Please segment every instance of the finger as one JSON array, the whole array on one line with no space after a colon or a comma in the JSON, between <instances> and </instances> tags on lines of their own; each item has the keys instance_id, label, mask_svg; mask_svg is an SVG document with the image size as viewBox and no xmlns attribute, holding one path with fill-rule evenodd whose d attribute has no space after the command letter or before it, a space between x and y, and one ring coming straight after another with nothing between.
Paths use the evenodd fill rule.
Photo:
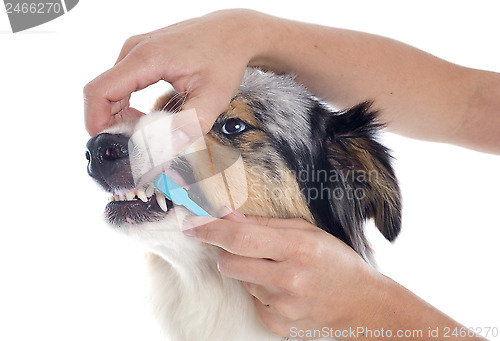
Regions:
<instances>
[{"instance_id":1,"label":"finger","mask_svg":"<svg viewBox=\"0 0 500 341\"><path fill-rule=\"evenodd\" d=\"M268 288L272 288L274 283L276 282L279 270L275 261L268 259L246 257L233 254L223 249L219 249L218 260L218 270L224 275L239 280Z\"/></svg>"},{"instance_id":2,"label":"finger","mask_svg":"<svg viewBox=\"0 0 500 341\"><path fill-rule=\"evenodd\" d=\"M293 230L278 229L274 229L264 226L245 223L237 223L224 219L212 219L212 221L207 223L206 217L192 217L188 219L191 226L197 226L184 232L188 235L202 241L219 247L231 253L242 256L256 258L266 258L278 261L284 261L299 241ZM285 230L287 233L287 238L283 238Z\"/></svg>"},{"instance_id":3,"label":"finger","mask_svg":"<svg viewBox=\"0 0 500 341\"><path fill-rule=\"evenodd\" d=\"M271 305L266 304L254 297L254 304L257 315L259 319L267 329L277 335L286 336L290 335L290 327L289 322L285 320L277 310Z\"/></svg>"},{"instance_id":4,"label":"finger","mask_svg":"<svg viewBox=\"0 0 500 341\"><path fill-rule=\"evenodd\" d=\"M138 35L130 37L126 40L115 63L115 65L118 63L128 55L132 49L133 49L139 44L145 40L148 39L148 35Z\"/></svg>"},{"instance_id":5,"label":"finger","mask_svg":"<svg viewBox=\"0 0 500 341\"><path fill-rule=\"evenodd\" d=\"M227 109L228 106L231 99L230 96L225 96L222 92L220 85L211 85L198 90L193 90L189 94L186 102L183 107L183 111L187 111L193 109L196 111L197 117L196 128L201 129L201 134L205 134L209 132L218 116ZM177 126L188 135L191 135L197 138L199 134L193 134L192 132L193 126L187 123L183 115L177 115L174 119L173 126ZM199 96L195 92L204 91Z\"/></svg>"},{"instance_id":6,"label":"finger","mask_svg":"<svg viewBox=\"0 0 500 341\"><path fill-rule=\"evenodd\" d=\"M145 114L133 108L129 107L129 108L122 110L120 113L113 116L110 122L110 126L114 125L119 123L128 121L132 119L139 118L145 115Z\"/></svg>"},{"instance_id":7,"label":"finger","mask_svg":"<svg viewBox=\"0 0 500 341\"><path fill-rule=\"evenodd\" d=\"M243 285L246 291L252 296L265 306L270 306L270 298L272 294L269 292L267 288L261 285L249 282L242 282Z\"/></svg>"},{"instance_id":8,"label":"finger","mask_svg":"<svg viewBox=\"0 0 500 341\"><path fill-rule=\"evenodd\" d=\"M95 135L109 126L111 119L114 114L118 113L117 108L121 108L128 102L123 99L128 99L131 93L144 88L162 79L161 70L156 70L153 64L142 61L129 54L125 59L89 83L84 89L84 107L86 128L91 135ZM115 103L121 103L118 107Z\"/></svg>"},{"instance_id":9,"label":"finger","mask_svg":"<svg viewBox=\"0 0 500 341\"><path fill-rule=\"evenodd\" d=\"M247 217L243 214L227 206L224 206L219 212L219 216L223 218L223 219L227 219L231 221L238 222L247 222Z\"/></svg>"},{"instance_id":10,"label":"finger","mask_svg":"<svg viewBox=\"0 0 500 341\"><path fill-rule=\"evenodd\" d=\"M172 139L175 143L173 147L176 154L181 152L189 145L193 142L200 138L204 134L201 129L197 113L195 109L184 109L174 116L171 127L172 131Z\"/></svg>"},{"instance_id":11,"label":"finger","mask_svg":"<svg viewBox=\"0 0 500 341\"><path fill-rule=\"evenodd\" d=\"M140 34L132 36L125 41L115 64L119 63L123 59L136 47L142 43L147 41L152 38L156 37L160 37L166 34L165 29L173 27L177 25L182 24L182 22L176 24L170 25L164 28L161 28L144 34Z\"/></svg>"},{"instance_id":12,"label":"finger","mask_svg":"<svg viewBox=\"0 0 500 341\"><path fill-rule=\"evenodd\" d=\"M174 88L178 91L187 90L189 94L187 102L183 106L184 110L195 109L197 113L199 125L204 135L208 133L212 127L217 117L227 109L231 100L234 96L242 81L245 71L245 65L239 68L235 66L233 69L227 69L223 71L208 73L194 77L188 84L180 82L180 85L186 89L177 89L178 85L173 83ZM196 77L201 77L198 81ZM181 115L178 119L182 119Z\"/></svg>"},{"instance_id":13,"label":"finger","mask_svg":"<svg viewBox=\"0 0 500 341\"><path fill-rule=\"evenodd\" d=\"M123 112L123 111L128 109L130 104L130 98L131 96L130 95L125 98L117 102L112 102L111 105L111 112L114 113L118 113Z\"/></svg>"}]
</instances>

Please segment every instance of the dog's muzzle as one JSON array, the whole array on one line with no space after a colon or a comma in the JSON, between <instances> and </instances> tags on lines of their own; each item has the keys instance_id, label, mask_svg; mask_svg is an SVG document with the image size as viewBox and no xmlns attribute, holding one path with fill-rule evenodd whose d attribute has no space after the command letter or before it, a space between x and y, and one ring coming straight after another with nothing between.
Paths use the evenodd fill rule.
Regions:
<instances>
[{"instance_id":1,"label":"dog's muzzle","mask_svg":"<svg viewBox=\"0 0 500 341\"><path fill-rule=\"evenodd\" d=\"M119 134L102 133L90 139L87 144L86 157L88 161L88 174L93 178L108 192L112 194L105 210L105 217L111 225L136 224L163 219L165 215L173 206L172 202L165 198L162 194L155 190L152 184L147 188L136 189L130 165L129 150L129 137Z\"/></svg>"}]
</instances>

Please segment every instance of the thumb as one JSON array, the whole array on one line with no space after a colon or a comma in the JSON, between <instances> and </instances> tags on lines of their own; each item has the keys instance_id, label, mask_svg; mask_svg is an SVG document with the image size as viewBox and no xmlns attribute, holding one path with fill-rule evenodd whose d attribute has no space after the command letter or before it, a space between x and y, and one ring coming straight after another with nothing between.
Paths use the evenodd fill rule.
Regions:
<instances>
[{"instance_id":1,"label":"thumb","mask_svg":"<svg viewBox=\"0 0 500 341\"><path fill-rule=\"evenodd\" d=\"M243 71L235 72L233 76L225 79L224 75L218 74L206 78L202 86L193 87L189 92L187 102L183 105L183 109L178 116L174 119L173 128L178 128L186 134L191 142L202 135L209 132L218 116L225 111L226 111L242 80L245 69L243 67ZM195 109L195 114L188 117L182 113Z\"/></svg>"},{"instance_id":2,"label":"thumb","mask_svg":"<svg viewBox=\"0 0 500 341\"><path fill-rule=\"evenodd\" d=\"M227 103L224 104L221 109L217 107L210 101L206 101L204 96L199 96L201 97L192 98L185 104L180 112L174 116L172 123L172 134L175 152L180 152L190 144L204 135L209 132L216 119L227 107Z\"/></svg>"},{"instance_id":3,"label":"thumb","mask_svg":"<svg viewBox=\"0 0 500 341\"><path fill-rule=\"evenodd\" d=\"M215 99L211 99L209 98L214 97L209 94L204 94L196 97L192 97L187 101L183 107L183 111L194 110L196 114L196 122L190 122L196 127L188 126L181 127L187 132L191 131L193 133L195 128L197 133L199 133L203 135L209 132L218 116L227 109L230 99L222 100L222 104L217 104ZM179 120L183 119L182 115Z\"/></svg>"},{"instance_id":4,"label":"thumb","mask_svg":"<svg viewBox=\"0 0 500 341\"><path fill-rule=\"evenodd\" d=\"M172 129L178 129L186 134L191 142L203 135L209 132L218 116L227 109L231 98L230 96L224 96L214 91L206 90L199 94L195 94L194 91L190 93L187 102L183 105L182 110L174 119L172 125Z\"/></svg>"}]
</instances>

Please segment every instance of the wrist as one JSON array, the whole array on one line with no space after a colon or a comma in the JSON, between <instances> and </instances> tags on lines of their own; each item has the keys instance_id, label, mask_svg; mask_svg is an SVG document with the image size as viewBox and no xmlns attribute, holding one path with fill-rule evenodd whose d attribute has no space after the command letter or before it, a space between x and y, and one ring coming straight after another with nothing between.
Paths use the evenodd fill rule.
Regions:
<instances>
[{"instance_id":1,"label":"wrist","mask_svg":"<svg viewBox=\"0 0 500 341\"><path fill-rule=\"evenodd\" d=\"M350 264L351 275L347 280L348 285L342 285L342 291L335 293L330 306L334 307L322 317L327 317L324 321L326 326L343 335L348 331L357 330L362 327L376 328L381 326L379 318L386 310L390 309L388 301L391 300L392 280L383 275L364 261L360 260L357 264ZM361 340L364 338L351 338L354 340ZM347 336L346 340L351 340Z\"/></svg>"},{"instance_id":2,"label":"wrist","mask_svg":"<svg viewBox=\"0 0 500 341\"><path fill-rule=\"evenodd\" d=\"M367 264L368 271L366 271L360 294L357 295L348 319L348 326L352 328L363 327L379 328L384 321L379 318L392 308L390 306L395 289L396 283Z\"/></svg>"},{"instance_id":3,"label":"wrist","mask_svg":"<svg viewBox=\"0 0 500 341\"><path fill-rule=\"evenodd\" d=\"M270 47L272 44L274 31L272 27L273 22L280 19L254 10L246 9L227 9L214 12L206 15L212 19L215 19L220 30L226 32L225 43L232 46L232 54L236 56L239 61L246 61L247 66L266 67L265 61L272 50Z\"/></svg>"},{"instance_id":4,"label":"wrist","mask_svg":"<svg viewBox=\"0 0 500 341\"><path fill-rule=\"evenodd\" d=\"M254 12L255 16L251 19L252 23L248 26L252 27L250 33L252 44L252 52L249 61L249 66L259 67L279 73L289 72L293 71L287 65L291 56L282 59L281 54L287 55L287 49L286 45L292 36L289 31L289 23L287 20L258 12Z\"/></svg>"},{"instance_id":5,"label":"wrist","mask_svg":"<svg viewBox=\"0 0 500 341\"><path fill-rule=\"evenodd\" d=\"M441 333L445 330L466 330L464 327L393 280L383 275L373 276L373 283L371 297L366 299L365 303L357 306L358 316L352 319L348 328L356 330L356 337L348 338L344 340L372 340L374 335L378 335L377 340L393 340L396 335L398 340L413 340L417 338L423 340L434 340L436 336L428 331L437 331ZM450 336L449 340L485 340L477 335L468 334L463 336Z\"/></svg>"}]
</instances>

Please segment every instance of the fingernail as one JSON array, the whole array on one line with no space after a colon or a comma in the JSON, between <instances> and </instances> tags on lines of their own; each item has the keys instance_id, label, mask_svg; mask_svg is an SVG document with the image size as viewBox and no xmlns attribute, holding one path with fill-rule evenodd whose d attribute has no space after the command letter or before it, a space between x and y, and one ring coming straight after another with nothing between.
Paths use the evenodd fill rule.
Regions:
<instances>
[{"instance_id":1,"label":"fingernail","mask_svg":"<svg viewBox=\"0 0 500 341\"><path fill-rule=\"evenodd\" d=\"M188 145L190 141L188 135L183 131L179 129L172 131L172 146L174 153L178 153L184 149Z\"/></svg>"},{"instance_id":2,"label":"fingernail","mask_svg":"<svg viewBox=\"0 0 500 341\"><path fill-rule=\"evenodd\" d=\"M181 231L187 236L194 237L196 236L196 230L193 228L185 230Z\"/></svg>"},{"instance_id":3,"label":"fingernail","mask_svg":"<svg viewBox=\"0 0 500 341\"><path fill-rule=\"evenodd\" d=\"M226 206L224 206L221 210L220 208L219 215L221 217L225 217L230 214L232 213L232 209L230 207Z\"/></svg>"},{"instance_id":4,"label":"fingernail","mask_svg":"<svg viewBox=\"0 0 500 341\"><path fill-rule=\"evenodd\" d=\"M172 122L172 140L174 151L179 152L183 150L189 143L194 141L203 135L199 121L195 109L190 109L188 110L184 110L175 115Z\"/></svg>"},{"instance_id":5,"label":"fingernail","mask_svg":"<svg viewBox=\"0 0 500 341\"><path fill-rule=\"evenodd\" d=\"M202 216L190 216L185 219L181 228L182 231L192 229L202 225L204 225L214 221L217 218Z\"/></svg>"},{"instance_id":6,"label":"fingernail","mask_svg":"<svg viewBox=\"0 0 500 341\"><path fill-rule=\"evenodd\" d=\"M236 210L232 210L232 213L237 216L241 218L246 218L246 216L242 213Z\"/></svg>"},{"instance_id":7,"label":"fingernail","mask_svg":"<svg viewBox=\"0 0 500 341\"><path fill-rule=\"evenodd\" d=\"M228 206L224 206L219 212L220 217L225 217L231 214L235 216L236 217L243 219L246 219L246 216L240 212L236 210L235 210Z\"/></svg>"},{"instance_id":8,"label":"fingernail","mask_svg":"<svg viewBox=\"0 0 500 341\"><path fill-rule=\"evenodd\" d=\"M198 216L190 216L192 217L188 217L183 221L182 226L180 226L181 231L186 235L192 237L197 237L197 227L203 225L207 224L217 219L212 217Z\"/></svg>"},{"instance_id":9,"label":"fingernail","mask_svg":"<svg viewBox=\"0 0 500 341\"><path fill-rule=\"evenodd\" d=\"M180 227L180 230L183 232L187 232L185 231L191 230L195 228L195 224L187 219L185 219Z\"/></svg>"}]
</instances>

